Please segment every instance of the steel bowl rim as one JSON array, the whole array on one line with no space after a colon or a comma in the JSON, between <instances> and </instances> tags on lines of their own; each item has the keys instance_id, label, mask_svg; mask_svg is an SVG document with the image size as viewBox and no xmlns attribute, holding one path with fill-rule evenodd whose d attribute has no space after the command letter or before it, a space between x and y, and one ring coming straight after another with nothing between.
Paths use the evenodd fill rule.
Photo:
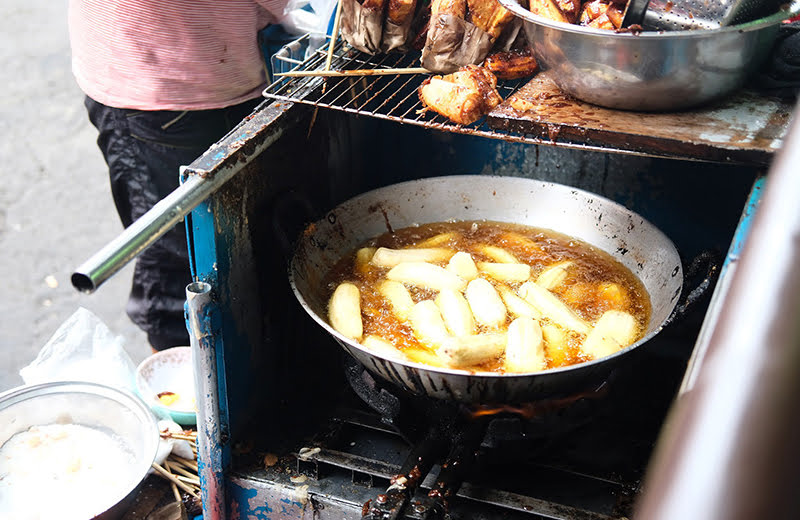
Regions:
<instances>
[{"instance_id":1,"label":"steel bowl rim","mask_svg":"<svg viewBox=\"0 0 800 520\"><path fill-rule=\"evenodd\" d=\"M556 21L535 14L522 6L515 0L498 0L504 7L526 22L556 30L583 35L590 37L602 37L606 39L622 40L631 38L651 40L703 39L725 34L748 32L754 31L778 24L800 13L800 0L794 0L786 10L780 10L772 15L743 24L712 29L699 29L668 31L646 31L636 34L628 32L623 33Z\"/></svg>"},{"instance_id":2,"label":"steel bowl rim","mask_svg":"<svg viewBox=\"0 0 800 520\"><path fill-rule=\"evenodd\" d=\"M439 367L397 358L389 358L371 350L338 332L321 316L311 307L297 286L294 275L297 258L296 253L292 258L289 269L289 281L296 298L307 313L342 345L346 345L370 356L376 357L385 361L444 375L471 376L494 379L530 378L532 376L547 376L603 364L610 360L621 356L644 344L658 334L670 322L679 298L675 298L669 315L653 330L634 343L610 355L597 359L540 371L519 373L498 373ZM677 249L669 237L647 219L617 202L587 190L550 181L535 180L543 184L556 186L578 192L595 198L599 198L610 205L636 215L656 233L660 235L677 253ZM472 178L477 175L453 175L411 180L377 188L359 194L342 203L352 203L363 197L368 197L386 188L418 183L422 180L428 181L459 178ZM487 178L506 179L510 177L495 175L478 175ZM683 266L681 262L679 274L683 277ZM683 290L683 282L681 282L681 293ZM305 234L306 227L301 235Z\"/></svg>"}]
</instances>

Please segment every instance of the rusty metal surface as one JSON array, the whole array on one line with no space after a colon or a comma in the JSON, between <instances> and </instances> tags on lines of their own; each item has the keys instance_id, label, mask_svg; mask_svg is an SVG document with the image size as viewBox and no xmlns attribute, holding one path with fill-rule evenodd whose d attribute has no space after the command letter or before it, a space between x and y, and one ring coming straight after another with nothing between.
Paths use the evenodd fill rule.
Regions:
<instances>
[{"instance_id":1,"label":"rusty metal surface","mask_svg":"<svg viewBox=\"0 0 800 520\"><path fill-rule=\"evenodd\" d=\"M613 110L578 101L562 92L551 79L549 71L537 75L489 114L488 125L495 129L525 133L558 143L562 141L577 142L613 148L624 148L650 154L709 161L755 164L768 164L776 151L780 148L791 120L792 105L782 100L763 97L751 91L742 90L718 102L696 109L678 112L648 113Z\"/></svg>"},{"instance_id":2,"label":"rusty metal surface","mask_svg":"<svg viewBox=\"0 0 800 520\"><path fill-rule=\"evenodd\" d=\"M228 485L234 518L254 518L267 511L273 519L362 520L372 501L385 499L392 478L404 473L403 461L409 462L419 453L406 444L395 431L389 430L376 417L374 425L345 408L337 411L337 415L346 425L337 436L328 438L328 442L341 444L341 449L320 446L303 453L302 449L287 456L278 456L275 464L244 471L236 470L229 476ZM623 494L623 484L606 481L602 477L536 463L521 461L508 467L508 471L514 475L529 475L530 479L518 489L507 489L508 482L491 481L473 482L468 479L462 484L449 504L449 518L479 520L527 520L539 518L566 520L622 520L625 516L614 509L617 494ZM537 478L548 478L562 483L569 482L591 497L600 492L605 499L588 500L580 493L568 498L550 496L547 482L537 483ZM414 506L435 487L442 476L440 464L435 464L430 472L425 471L413 497ZM399 518L424 518L415 506L414 512L407 510ZM381 433L377 436L364 436L363 432L372 430L374 426ZM296 457L297 465L291 462Z\"/></svg>"}]
</instances>

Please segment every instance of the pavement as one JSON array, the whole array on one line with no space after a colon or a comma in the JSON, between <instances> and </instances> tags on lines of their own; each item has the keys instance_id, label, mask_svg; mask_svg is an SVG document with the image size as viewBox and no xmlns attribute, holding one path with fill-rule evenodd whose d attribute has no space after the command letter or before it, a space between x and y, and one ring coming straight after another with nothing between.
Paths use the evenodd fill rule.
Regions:
<instances>
[{"instance_id":1,"label":"pavement","mask_svg":"<svg viewBox=\"0 0 800 520\"><path fill-rule=\"evenodd\" d=\"M125 350L136 365L151 352L145 336L128 318L124 311L132 273L131 264L91 294L80 293L71 286L70 277L74 269L122 231L111 197L104 160L95 142L97 133L88 120L83 104L83 96L71 74L66 1L30 0L4 0L0 6L0 71L3 87L0 91L0 165L2 176L0 188L0 271L3 275L2 289L6 295L0 299L0 392L22 384L19 369L31 362L62 323L81 307L91 310L114 334L122 337Z\"/></svg>"}]
</instances>

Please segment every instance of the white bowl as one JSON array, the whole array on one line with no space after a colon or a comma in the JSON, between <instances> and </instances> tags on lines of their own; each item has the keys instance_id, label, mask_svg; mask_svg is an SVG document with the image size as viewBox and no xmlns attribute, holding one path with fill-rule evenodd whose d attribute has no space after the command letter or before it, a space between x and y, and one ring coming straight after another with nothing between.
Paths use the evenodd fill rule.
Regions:
<instances>
[{"instance_id":1,"label":"white bowl","mask_svg":"<svg viewBox=\"0 0 800 520\"><path fill-rule=\"evenodd\" d=\"M138 391L143 400L160 416L169 416L178 424L186 426L196 424L196 397L191 356L191 347L173 347L154 354L143 360L137 368L136 381ZM168 402L168 392L175 402Z\"/></svg>"}]
</instances>

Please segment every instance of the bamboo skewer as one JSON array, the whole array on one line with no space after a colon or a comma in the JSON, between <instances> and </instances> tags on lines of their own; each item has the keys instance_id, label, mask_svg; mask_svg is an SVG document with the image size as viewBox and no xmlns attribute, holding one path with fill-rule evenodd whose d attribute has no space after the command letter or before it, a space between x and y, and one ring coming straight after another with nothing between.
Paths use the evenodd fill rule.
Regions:
<instances>
[{"instance_id":1,"label":"bamboo skewer","mask_svg":"<svg viewBox=\"0 0 800 520\"><path fill-rule=\"evenodd\" d=\"M181 481L199 488L200 484L200 480L196 478L186 477L182 475L175 475L176 478Z\"/></svg>"},{"instance_id":2,"label":"bamboo skewer","mask_svg":"<svg viewBox=\"0 0 800 520\"><path fill-rule=\"evenodd\" d=\"M153 461L152 466L156 471L160 475L164 478L175 484L177 487L186 492L194 498L199 498L199 497L193 488L183 482L176 477L158 464Z\"/></svg>"},{"instance_id":3,"label":"bamboo skewer","mask_svg":"<svg viewBox=\"0 0 800 520\"><path fill-rule=\"evenodd\" d=\"M178 440L183 440L192 443L196 442L196 436L187 435L183 434L171 433L167 432L166 434L162 433L161 437L166 439L170 438Z\"/></svg>"},{"instance_id":4,"label":"bamboo skewer","mask_svg":"<svg viewBox=\"0 0 800 520\"><path fill-rule=\"evenodd\" d=\"M409 68L364 69L357 69L341 71L323 70L290 71L276 74L277 76L292 77L311 77L315 76L324 77L341 77L393 75L408 74L417 74L430 73L427 69L420 67L411 67Z\"/></svg>"},{"instance_id":5,"label":"bamboo skewer","mask_svg":"<svg viewBox=\"0 0 800 520\"><path fill-rule=\"evenodd\" d=\"M198 475L186 470L183 466L178 465L174 465L171 469L172 472L178 474L182 475L189 478L193 478L197 479Z\"/></svg>"},{"instance_id":6,"label":"bamboo skewer","mask_svg":"<svg viewBox=\"0 0 800 520\"><path fill-rule=\"evenodd\" d=\"M174 481L170 481L170 487L177 502L181 502L182 498L177 486ZM168 472L172 473L172 469L170 466L168 461L165 461L164 466Z\"/></svg>"},{"instance_id":7,"label":"bamboo skewer","mask_svg":"<svg viewBox=\"0 0 800 520\"><path fill-rule=\"evenodd\" d=\"M326 71L330 71L334 48L339 35L339 25L341 17L342 7L342 0L337 0L336 12L334 20L334 24L328 49L326 59L324 70ZM319 107L315 107L314 111L312 115L307 134L307 138L310 135L315 123ZM323 95L325 94L327 87L327 81L323 86L322 91Z\"/></svg>"},{"instance_id":8,"label":"bamboo skewer","mask_svg":"<svg viewBox=\"0 0 800 520\"><path fill-rule=\"evenodd\" d=\"M198 467L196 462L191 460L185 459L181 457L173 455L172 461L183 465L188 468L196 472L197 472Z\"/></svg>"},{"instance_id":9,"label":"bamboo skewer","mask_svg":"<svg viewBox=\"0 0 800 520\"><path fill-rule=\"evenodd\" d=\"M326 61L325 66L325 72L330 70L335 44L338 38L340 21L341 17L342 8L342 4L341 0L338 0L336 8L336 12L333 25L331 39L327 53Z\"/></svg>"}]
</instances>

